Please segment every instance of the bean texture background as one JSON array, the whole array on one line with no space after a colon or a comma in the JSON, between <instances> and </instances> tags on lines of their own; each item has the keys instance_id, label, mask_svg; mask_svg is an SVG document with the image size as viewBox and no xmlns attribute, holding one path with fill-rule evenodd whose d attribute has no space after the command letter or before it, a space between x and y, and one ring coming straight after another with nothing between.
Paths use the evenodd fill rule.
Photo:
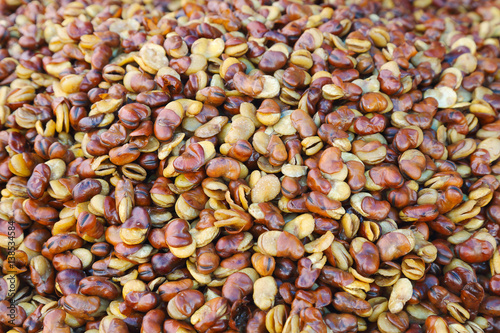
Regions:
<instances>
[{"instance_id":1,"label":"bean texture background","mask_svg":"<svg viewBox=\"0 0 500 333\"><path fill-rule=\"evenodd\" d=\"M1 0L0 11L0 333L357 333L500 333L500 1L459 0L170 0L77 0Z\"/></svg>"}]
</instances>

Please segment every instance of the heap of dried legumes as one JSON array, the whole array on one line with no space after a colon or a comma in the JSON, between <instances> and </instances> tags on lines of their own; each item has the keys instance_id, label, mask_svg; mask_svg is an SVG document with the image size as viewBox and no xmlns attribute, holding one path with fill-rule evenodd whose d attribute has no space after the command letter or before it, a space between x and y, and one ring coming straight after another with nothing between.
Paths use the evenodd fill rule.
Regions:
<instances>
[{"instance_id":1,"label":"heap of dried legumes","mask_svg":"<svg viewBox=\"0 0 500 333\"><path fill-rule=\"evenodd\" d=\"M461 333L500 332L500 17L500 1L448 0L277 0L142 0L76 0L1 0L0 5L0 267L0 333L245 333L347 333L352 332L409 333Z\"/></svg>"}]
</instances>

